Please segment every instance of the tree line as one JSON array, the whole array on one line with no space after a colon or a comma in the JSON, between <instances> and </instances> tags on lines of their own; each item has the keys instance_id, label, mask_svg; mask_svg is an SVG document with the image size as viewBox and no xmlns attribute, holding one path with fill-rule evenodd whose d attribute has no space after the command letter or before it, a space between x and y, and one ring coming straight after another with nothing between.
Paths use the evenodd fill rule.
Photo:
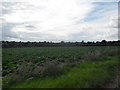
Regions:
<instances>
[{"instance_id":1,"label":"tree line","mask_svg":"<svg viewBox=\"0 0 120 90\"><path fill-rule=\"evenodd\" d=\"M62 41L57 43L58 42L46 42L48 41L40 42L29 42L31 41L25 42L23 42L19 41L21 42L9 41L0 41L1 44L2 42L2 45L0 45L4 48L9 48L24 47L48 47L63 46L120 46L120 40L116 41L108 41L104 40L95 42L93 41L94 42L87 41L89 42L84 42L84 40L80 41L82 42L66 42Z\"/></svg>"}]
</instances>

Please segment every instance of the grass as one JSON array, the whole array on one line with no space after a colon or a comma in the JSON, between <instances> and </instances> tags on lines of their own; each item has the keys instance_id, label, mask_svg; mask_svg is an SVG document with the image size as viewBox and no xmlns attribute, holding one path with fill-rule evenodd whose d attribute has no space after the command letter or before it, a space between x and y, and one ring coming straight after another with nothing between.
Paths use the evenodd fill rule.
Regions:
<instances>
[{"instance_id":1,"label":"grass","mask_svg":"<svg viewBox=\"0 0 120 90\"><path fill-rule=\"evenodd\" d=\"M2 53L3 57L2 55L3 72L3 74L4 76L12 72L18 68L18 65L24 61L29 62L31 62L39 66L40 65L44 63L46 63L46 61L55 60L61 60L70 61L74 62L72 61L80 59L84 56L85 53L90 52L94 52L96 50L103 50L107 48L108 47L99 47L90 46L86 47L36 47L20 48L3 48ZM110 49L113 49L117 47L115 47L110 47Z\"/></svg>"},{"instance_id":2,"label":"grass","mask_svg":"<svg viewBox=\"0 0 120 90\"><path fill-rule=\"evenodd\" d=\"M55 78L51 77L44 78L40 79L34 79L29 82L25 82L18 84L12 86L12 88L98 88L104 86L107 81L108 83L110 79L114 74L115 76L115 70L114 70L118 63L117 60L118 60L117 56L115 57L109 57L109 60L104 60L98 63L88 62L86 62L77 66L73 68L71 68L63 74L60 76Z\"/></svg>"},{"instance_id":3,"label":"grass","mask_svg":"<svg viewBox=\"0 0 120 90\"><path fill-rule=\"evenodd\" d=\"M2 87L2 77L0 75L0 90Z\"/></svg>"},{"instance_id":4,"label":"grass","mask_svg":"<svg viewBox=\"0 0 120 90\"><path fill-rule=\"evenodd\" d=\"M92 47L87 46L89 47L41 47L21 48L3 48L3 87L10 88L8 87L19 88L79 88L102 87L105 83L109 81L112 76L114 76L115 72L115 68L118 62L117 61L117 56L118 52L117 47L96 47L90 46Z\"/></svg>"}]
</instances>

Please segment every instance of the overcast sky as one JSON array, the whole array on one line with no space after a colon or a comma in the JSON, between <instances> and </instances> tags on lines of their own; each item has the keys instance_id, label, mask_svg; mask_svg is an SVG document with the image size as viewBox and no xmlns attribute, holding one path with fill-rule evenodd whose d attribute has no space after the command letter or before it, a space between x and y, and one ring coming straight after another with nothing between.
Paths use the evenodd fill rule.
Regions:
<instances>
[{"instance_id":1,"label":"overcast sky","mask_svg":"<svg viewBox=\"0 0 120 90\"><path fill-rule=\"evenodd\" d=\"M88 41L100 41L105 39L106 40L118 40L118 0L2 0L0 8L2 8L2 10L0 10L0 28L1 26L0 34L2 30L2 40L17 41L79 41L83 40Z\"/></svg>"}]
</instances>

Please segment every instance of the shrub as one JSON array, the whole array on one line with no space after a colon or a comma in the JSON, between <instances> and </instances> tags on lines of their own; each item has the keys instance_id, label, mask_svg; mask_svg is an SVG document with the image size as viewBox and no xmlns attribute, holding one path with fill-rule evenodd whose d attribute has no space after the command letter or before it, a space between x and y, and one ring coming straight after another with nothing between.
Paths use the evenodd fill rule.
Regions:
<instances>
[{"instance_id":1,"label":"shrub","mask_svg":"<svg viewBox=\"0 0 120 90\"><path fill-rule=\"evenodd\" d=\"M118 49L112 49L108 47L104 50L95 50L94 52L90 52L86 53L83 57L84 61L90 61L88 60L96 61L101 60L97 58L101 57L100 58L107 56L119 55L118 54Z\"/></svg>"},{"instance_id":2,"label":"shrub","mask_svg":"<svg viewBox=\"0 0 120 90\"><path fill-rule=\"evenodd\" d=\"M116 48L117 49L112 49L108 48L104 50L103 53L103 54L109 56L107 55L113 56L114 55L118 55L118 49Z\"/></svg>"},{"instance_id":3,"label":"shrub","mask_svg":"<svg viewBox=\"0 0 120 90\"><path fill-rule=\"evenodd\" d=\"M83 58L85 61L93 60L94 61L98 59L96 58L98 58L102 55L101 52L102 51L97 50L94 52L89 52L84 55Z\"/></svg>"},{"instance_id":4,"label":"shrub","mask_svg":"<svg viewBox=\"0 0 120 90\"><path fill-rule=\"evenodd\" d=\"M10 75L12 76L5 76L2 80L2 87L7 88L12 85L16 83L21 81L21 79L18 75L14 74Z\"/></svg>"},{"instance_id":5,"label":"shrub","mask_svg":"<svg viewBox=\"0 0 120 90\"><path fill-rule=\"evenodd\" d=\"M61 74L64 69L63 64L59 64L55 61L50 61L52 62L47 62L45 65L43 75L46 76L50 76L54 77L60 74L60 72Z\"/></svg>"}]
</instances>

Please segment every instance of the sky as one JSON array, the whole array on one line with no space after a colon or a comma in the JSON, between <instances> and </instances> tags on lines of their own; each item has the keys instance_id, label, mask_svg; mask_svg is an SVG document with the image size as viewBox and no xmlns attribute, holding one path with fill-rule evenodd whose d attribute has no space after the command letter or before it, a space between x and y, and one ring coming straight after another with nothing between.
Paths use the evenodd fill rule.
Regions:
<instances>
[{"instance_id":1,"label":"sky","mask_svg":"<svg viewBox=\"0 0 120 90\"><path fill-rule=\"evenodd\" d=\"M95 41L108 40L106 41L114 40L118 40L118 0L2 0L0 3L0 34L2 34L0 40L15 41L51 41L55 42L64 41L83 41L81 40L88 41Z\"/></svg>"}]
</instances>

